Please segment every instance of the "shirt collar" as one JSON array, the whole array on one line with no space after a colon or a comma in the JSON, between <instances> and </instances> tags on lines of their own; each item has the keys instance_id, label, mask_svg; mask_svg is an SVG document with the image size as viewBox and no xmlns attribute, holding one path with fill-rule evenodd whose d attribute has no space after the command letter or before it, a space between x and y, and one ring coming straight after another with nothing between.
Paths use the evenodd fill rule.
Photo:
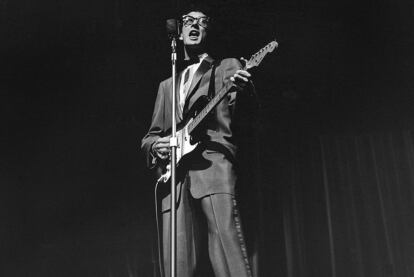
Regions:
<instances>
[{"instance_id":1,"label":"shirt collar","mask_svg":"<svg viewBox=\"0 0 414 277\"><path fill-rule=\"evenodd\" d=\"M187 67L195 64L200 64L203 60L209 56L207 53L204 53L197 56L197 57L186 60L184 60L184 64L186 68Z\"/></svg>"}]
</instances>

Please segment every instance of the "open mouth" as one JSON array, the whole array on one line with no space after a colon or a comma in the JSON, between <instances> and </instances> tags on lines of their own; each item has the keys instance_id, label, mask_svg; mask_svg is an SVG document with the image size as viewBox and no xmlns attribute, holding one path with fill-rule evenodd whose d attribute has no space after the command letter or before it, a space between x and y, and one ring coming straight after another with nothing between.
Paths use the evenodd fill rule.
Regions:
<instances>
[{"instance_id":1,"label":"open mouth","mask_svg":"<svg viewBox=\"0 0 414 277\"><path fill-rule=\"evenodd\" d=\"M200 32L196 30L193 30L189 32L189 37L192 38L198 38L198 37L200 33Z\"/></svg>"}]
</instances>

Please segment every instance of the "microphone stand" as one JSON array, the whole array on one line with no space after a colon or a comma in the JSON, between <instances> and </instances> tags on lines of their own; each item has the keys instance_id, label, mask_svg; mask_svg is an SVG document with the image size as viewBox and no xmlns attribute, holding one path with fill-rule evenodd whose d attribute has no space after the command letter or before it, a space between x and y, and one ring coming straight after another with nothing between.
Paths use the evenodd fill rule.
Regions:
<instances>
[{"instance_id":1,"label":"microphone stand","mask_svg":"<svg viewBox=\"0 0 414 277\"><path fill-rule=\"evenodd\" d=\"M172 36L171 48L172 48L171 60L172 64L172 110L172 124L172 132L170 140L171 156L171 195L170 202L171 206L170 229L171 230L170 237L170 271L171 277L176 277L176 224L177 220L176 209L176 163L177 159L176 158L177 152L176 152L178 143L176 133L176 68L177 57L176 46L176 38Z\"/></svg>"}]
</instances>

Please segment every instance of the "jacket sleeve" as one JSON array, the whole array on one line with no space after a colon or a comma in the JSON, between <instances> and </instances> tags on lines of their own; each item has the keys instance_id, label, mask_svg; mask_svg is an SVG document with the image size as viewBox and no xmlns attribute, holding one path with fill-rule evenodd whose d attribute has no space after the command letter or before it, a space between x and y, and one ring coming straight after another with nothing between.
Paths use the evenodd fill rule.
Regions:
<instances>
[{"instance_id":1,"label":"jacket sleeve","mask_svg":"<svg viewBox=\"0 0 414 277\"><path fill-rule=\"evenodd\" d=\"M147 167L151 169L155 167L157 163L157 159L154 155L151 150L153 145L157 139L164 136L165 128L165 108L164 110L165 102L165 98L163 86L163 82L160 83L154 107L151 123L149 130L142 140L141 143L141 148L144 153L146 160Z\"/></svg>"},{"instance_id":2,"label":"jacket sleeve","mask_svg":"<svg viewBox=\"0 0 414 277\"><path fill-rule=\"evenodd\" d=\"M256 111L258 107L257 97L256 93L255 88L251 79L248 84L244 88L236 87L229 93L229 102L228 104L233 114L237 112L238 114L237 116L240 121L244 123L247 123L246 119L250 118ZM225 59L224 61L225 63L223 75L223 83L230 81L229 79L235 74L237 70L242 69L242 66L238 59L232 58L230 59ZM252 120L247 121L252 123Z\"/></svg>"}]
</instances>

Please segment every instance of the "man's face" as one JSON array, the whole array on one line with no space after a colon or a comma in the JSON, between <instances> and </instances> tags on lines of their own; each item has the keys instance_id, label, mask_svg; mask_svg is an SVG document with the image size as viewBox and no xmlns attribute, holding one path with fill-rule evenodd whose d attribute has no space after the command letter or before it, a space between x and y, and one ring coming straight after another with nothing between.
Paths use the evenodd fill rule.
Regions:
<instances>
[{"instance_id":1,"label":"man's face","mask_svg":"<svg viewBox=\"0 0 414 277\"><path fill-rule=\"evenodd\" d=\"M207 35L208 23L208 17L201 12L193 11L183 16L183 22L181 38L185 46L196 47L201 46L205 43Z\"/></svg>"}]
</instances>

